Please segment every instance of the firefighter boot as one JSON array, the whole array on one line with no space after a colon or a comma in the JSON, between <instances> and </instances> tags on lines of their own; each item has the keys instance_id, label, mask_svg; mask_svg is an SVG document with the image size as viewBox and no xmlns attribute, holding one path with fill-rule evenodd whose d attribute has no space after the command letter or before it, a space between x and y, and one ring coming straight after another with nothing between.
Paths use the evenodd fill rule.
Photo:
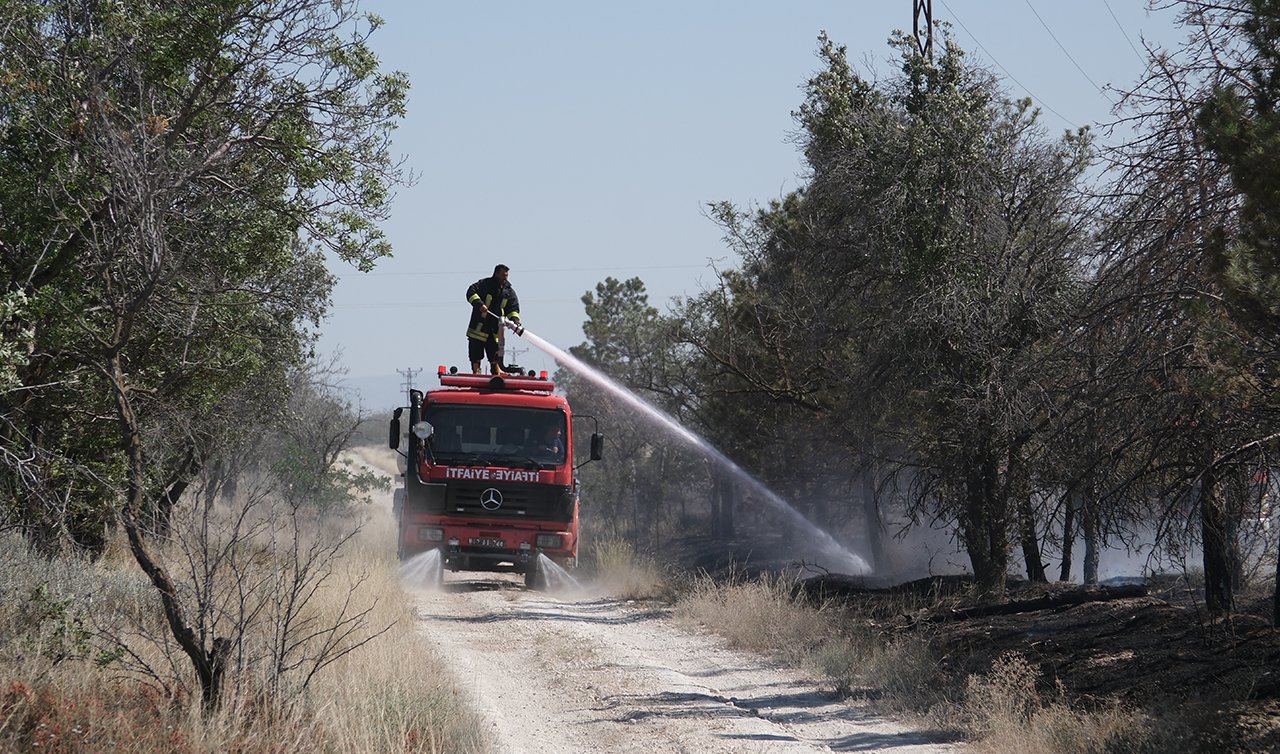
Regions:
<instances>
[{"instance_id":1,"label":"firefighter boot","mask_svg":"<svg viewBox=\"0 0 1280 754\"><path fill-rule=\"evenodd\" d=\"M482 373L481 368L480 362L471 362L472 373L478 375Z\"/></svg>"}]
</instances>

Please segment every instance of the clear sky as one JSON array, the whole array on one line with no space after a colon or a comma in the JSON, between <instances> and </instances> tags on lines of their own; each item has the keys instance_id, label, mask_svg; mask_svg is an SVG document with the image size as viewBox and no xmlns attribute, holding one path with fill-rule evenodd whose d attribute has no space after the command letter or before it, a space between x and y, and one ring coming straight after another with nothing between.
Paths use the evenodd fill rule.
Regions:
<instances>
[{"instance_id":1,"label":"clear sky","mask_svg":"<svg viewBox=\"0 0 1280 754\"><path fill-rule=\"evenodd\" d=\"M743 206L765 202L801 185L804 170L793 137L805 82L819 67L816 38L824 29L864 73L892 74L894 54L886 42L893 29L911 31L912 0L722 0L418 2L411 0L366 0L362 7L387 21L372 40L385 68L407 72L412 84L407 117L396 134L394 150L418 176L417 185L400 190L385 230L396 252L367 275L335 263L339 281L320 344L322 354L340 354L350 385L373 410L402 403L400 369L422 369L417 386L431 386L437 364L465 366L466 287L501 263L509 265L526 327L563 348L583 342L581 295L607 276L644 279L653 305L663 311L672 296L697 293L714 280L710 267L736 263L704 209L710 201L729 200ZM1129 85L1141 76L1143 39L1168 46L1181 37L1171 10L1148 11L1145 0L933 0L934 20L951 22L955 41L1002 77L1012 97L1031 96L1043 111L1044 124L1054 130L1108 121L1113 97L1100 88ZM516 364L554 371L554 363L519 338L510 338Z\"/></svg>"}]
</instances>

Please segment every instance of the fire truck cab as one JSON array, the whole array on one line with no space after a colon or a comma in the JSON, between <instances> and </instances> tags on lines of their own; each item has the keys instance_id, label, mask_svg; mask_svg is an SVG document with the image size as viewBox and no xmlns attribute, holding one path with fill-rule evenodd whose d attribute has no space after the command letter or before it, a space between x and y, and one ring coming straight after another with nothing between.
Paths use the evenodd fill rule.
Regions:
<instances>
[{"instance_id":1,"label":"fire truck cab","mask_svg":"<svg viewBox=\"0 0 1280 754\"><path fill-rule=\"evenodd\" d=\"M402 489L397 490L398 549L401 560L438 549L443 567L455 571L520 571L531 589L545 584L540 555L567 569L576 566L579 528L579 503L574 450L574 423L569 404L543 372L495 376L464 374L438 369L440 387L425 392L409 390L409 406L395 409L390 426L390 446L399 451L402 439L407 439ZM597 430L590 437L588 462L602 457L603 437ZM402 435L401 419L407 408L408 432Z\"/></svg>"}]
</instances>

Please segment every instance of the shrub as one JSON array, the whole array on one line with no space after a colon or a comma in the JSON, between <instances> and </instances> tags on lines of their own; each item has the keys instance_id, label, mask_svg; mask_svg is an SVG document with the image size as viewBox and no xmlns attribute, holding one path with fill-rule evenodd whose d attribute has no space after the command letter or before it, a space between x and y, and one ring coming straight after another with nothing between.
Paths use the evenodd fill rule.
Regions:
<instances>
[{"instance_id":1,"label":"shrub","mask_svg":"<svg viewBox=\"0 0 1280 754\"><path fill-rule=\"evenodd\" d=\"M642 599L663 596L669 592L669 580L651 557L638 554L631 543L618 538L606 538L593 543L589 550L589 563L593 571L597 588L608 594L625 599Z\"/></svg>"},{"instance_id":2,"label":"shrub","mask_svg":"<svg viewBox=\"0 0 1280 754\"><path fill-rule=\"evenodd\" d=\"M1041 670L1019 653L1007 652L996 659L986 676L971 675L967 680L965 696L960 714L965 721L966 732L980 750L1000 754L1085 754L1089 752L1142 750L1148 727L1145 717L1113 705L1094 710L1075 709L1065 701L1065 692L1058 684L1051 695L1040 692Z\"/></svg>"}]
</instances>

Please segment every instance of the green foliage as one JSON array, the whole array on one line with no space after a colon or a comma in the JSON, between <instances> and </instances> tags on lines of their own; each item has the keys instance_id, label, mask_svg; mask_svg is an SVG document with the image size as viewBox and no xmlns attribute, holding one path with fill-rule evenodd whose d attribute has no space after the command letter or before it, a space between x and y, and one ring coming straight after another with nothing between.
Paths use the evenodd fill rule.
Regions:
<instances>
[{"instance_id":1,"label":"green foliage","mask_svg":"<svg viewBox=\"0 0 1280 754\"><path fill-rule=\"evenodd\" d=\"M11 282L0 319L0 434L15 458L35 459L22 469L7 463L3 481L7 511L35 538L54 546L67 533L72 540L97 548L127 480L150 502L182 487L217 451L245 443L253 428L275 423L288 403L288 376L306 361L335 280L323 264L326 251L364 270L391 251L378 225L403 174L388 152L388 134L403 114L407 80L400 74L381 72L367 39L379 21L361 16L355 5L312 0L296 3L208 0L163 7L145 3L53 5L22 0L4 0L0 10L0 206L0 267ZM129 472L120 449L140 442L143 464Z\"/></svg>"},{"instance_id":2,"label":"green foliage","mask_svg":"<svg viewBox=\"0 0 1280 754\"><path fill-rule=\"evenodd\" d=\"M584 417L575 423L576 456L586 458L586 439L597 426L585 417L594 417L607 440L604 460L581 468L584 525L590 537L620 537L647 545L659 543L690 499L696 498L705 476L700 459L690 455L688 448L666 436L632 407L603 392L568 369L560 369L555 380L567 392L576 416ZM582 328L587 340L569 350L576 356L669 414L679 415L682 404L667 380L679 364L666 329L670 326L649 303L643 282L638 278L622 281L609 277L582 297L587 317Z\"/></svg>"},{"instance_id":3,"label":"green foliage","mask_svg":"<svg viewBox=\"0 0 1280 754\"><path fill-rule=\"evenodd\" d=\"M1226 290L1233 294L1243 316L1269 335L1274 335L1280 312L1280 113L1276 110L1280 95L1280 4L1271 0L1251 0L1243 4L1249 13L1242 25L1251 58L1245 83L1219 86L1200 110L1199 125L1214 155L1229 166L1233 182L1243 198L1239 219L1240 230L1233 235L1220 228L1212 245Z\"/></svg>"},{"instance_id":4,"label":"green foliage","mask_svg":"<svg viewBox=\"0 0 1280 754\"><path fill-rule=\"evenodd\" d=\"M639 378L644 370L655 366L652 359L657 332L658 311L649 305L643 281L637 277L623 282L609 276L596 286L595 293L587 292L582 298L587 318L583 325L586 342L570 350L574 355L604 370L615 377Z\"/></svg>"},{"instance_id":5,"label":"green foliage","mask_svg":"<svg viewBox=\"0 0 1280 754\"><path fill-rule=\"evenodd\" d=\"M0 392L6 392L19 386L18 367L26 361L27 351L34 339L34 331L29 327L21 327L27 320L28 298L22 290L13 290L0 296Z\"/></svg>"},{"instance_id":6,"label":"green foliage","mask_svg":"<svg viewBox=\"0 0 1280 754\"><path fill-rule=\"evenodd\" d=\"M750 215L723 204L713 207L731 245L743 258L742 271L722 274L720 289L701 296L684 311L682 335L706 356L701 395L723 438L752 438L734 453L785 486L796 456L812 459L805 473L828 480L811 489L796 479L793 495L820 499L854 482L849 460L862 467L890 455L915 491L916 510L958 522L976 568L993 582L1002 580L1012 516L1009 504L1046 410L1037 376L1083 288L1081 213L1075 187L1091 155L1087 130L1046 138L1029 101L1008 101L990 72L975 66L944 33L941 55L934 62L923 58L905 35L892 40L902 59L898 76L876 83L855 75L842 48L821 36L818 55L825 67L808 82L805 101L796 114L811 178L802 189ZM742 400L746 395L767 398L767 404Z\"/></svg>"},{"instance_id":7,"label":"green foliage","mask_svg":"<svg viewBox=\"0 0 1280 754\"><path fill-rule=\"evenodd\" d=\"M342 395L333 378L341 374L333 367L310 361L301 368L291 368L287 376L287 398L279 409L264 417L253 438L238 446L228 447L218 454L203 473L210 490L233 500L243 488L264 489L270 496L284 500L289 506L323 517L352 513L352 506L370 503L370 493L389 488L385 477L354 464L345 454L363 441L360 428L369 426L368 419Z\"/></svg>"}]
</instances>

